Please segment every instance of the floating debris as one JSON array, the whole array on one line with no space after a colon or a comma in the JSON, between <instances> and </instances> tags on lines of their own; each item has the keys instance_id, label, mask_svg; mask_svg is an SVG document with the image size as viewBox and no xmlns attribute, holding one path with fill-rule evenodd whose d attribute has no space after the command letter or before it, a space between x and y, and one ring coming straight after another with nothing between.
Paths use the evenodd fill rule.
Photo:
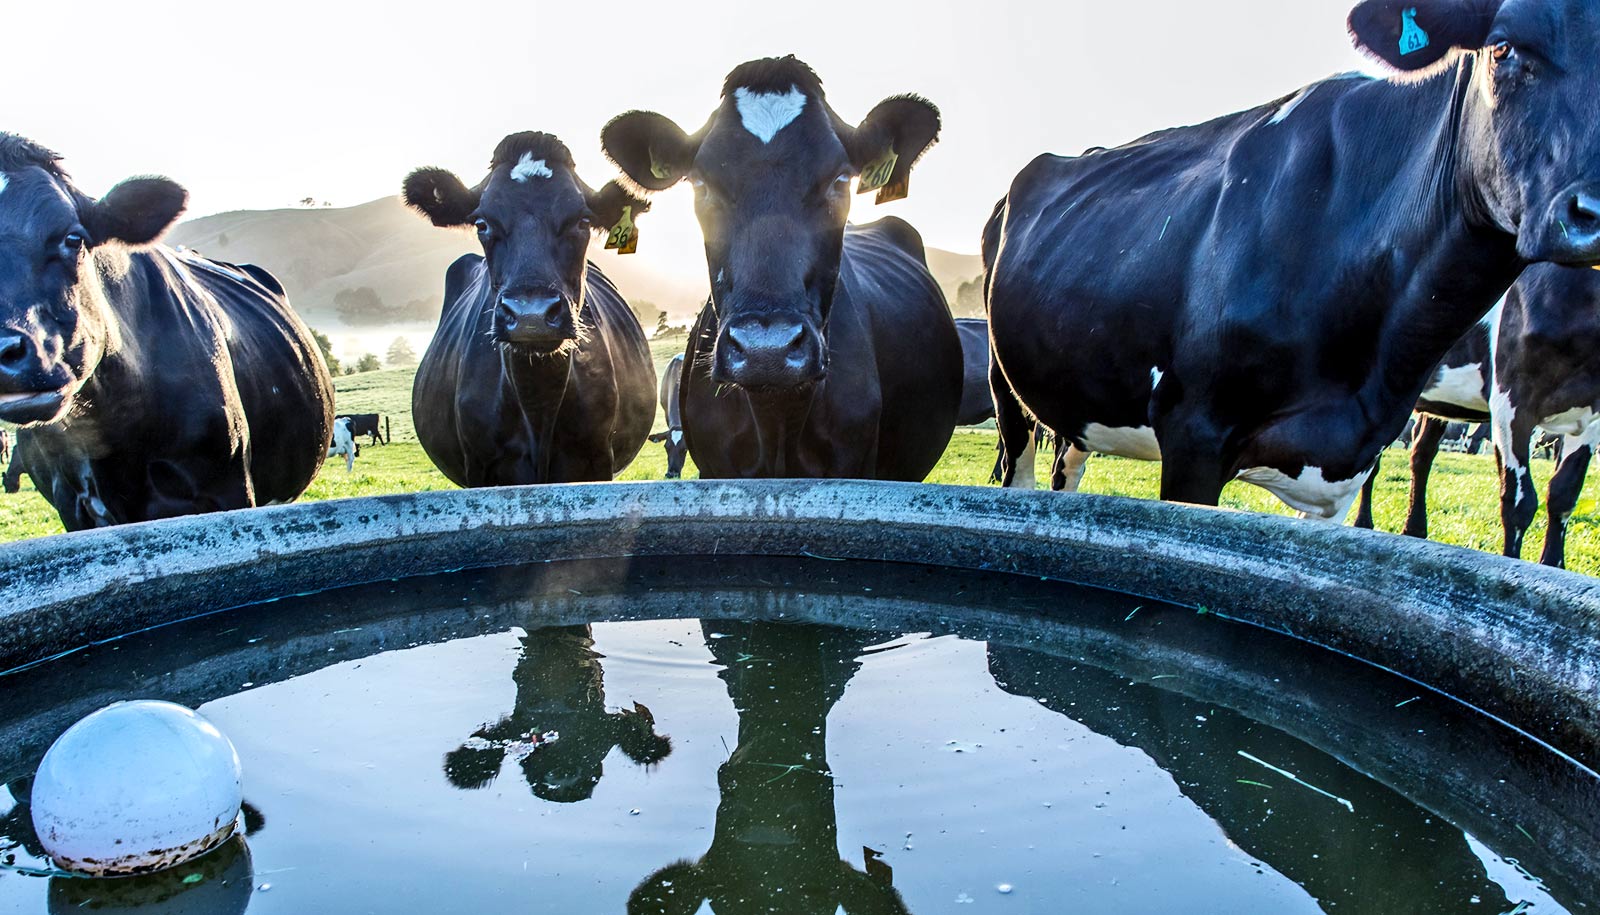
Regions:
<instances>
[{"instance_id":1,"label":"floating debris","mask_svg":"<svg viewBox=\"0 0 1600 915\"><path fill-rule=\"evenodd\" d=\"M1001 883L996 886L996 890L1001 894L1011 894L1014 890L1013 884L1005 883Z\"/></svg>"},{"instance_id":2,"label":"floating debris","mask_svg":"<svg viewBox=\"0 0 1600 915\"><path fill-rule=\"evenodd\" d=\"M1416 696L1396 704L1394 708L1400 708L1416 701L1420 700L1421 696Z\"/></svg>"},{"instance_id":3,"label":"floating debris","mask_svg":"<svg viewBox=\"0 0 1600 915\"><path fill-rule=\"evenodd\" d=\"M1355 813L1353 803L1348 800L1333 794L1307 782L1290 772L1266 762L1243 750L1238 750L1238 755L1279 774L1338 803L1350 812Z\"/></svg>"}]
</instances>

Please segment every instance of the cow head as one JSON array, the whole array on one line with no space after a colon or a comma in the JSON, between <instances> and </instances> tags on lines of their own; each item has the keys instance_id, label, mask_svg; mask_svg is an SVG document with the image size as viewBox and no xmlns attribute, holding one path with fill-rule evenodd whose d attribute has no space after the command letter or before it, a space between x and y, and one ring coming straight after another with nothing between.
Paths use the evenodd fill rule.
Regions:
<instances>
[{"instance_id":1,"label":"cow head","mask_svg":"<svg viewBox=\"0 0 1600 915\"><path fill-rule=\"evenodd\" d=\"M653 434L648 438L650 442L664 445L667 457L666 479L680 479L685 465L688 449L683 430L679 427L665 432Z\"/></svg>"},{"instance_id":2,"label":"cow head","mask_svg":"<svg viewBox=\"0 0 1600 915\"><path fill-rule=\"evenodd\" d=\"M103 289L103 273L126 269L122 249L152 244L176 220L186 206L187 192L164 178L133 178L118 185L98 201L77 190L59 165L59 156L24 138L0 132L0 420L26 425L54 422L69 414L76 396L107 352L118 347L118 330Z\"/></svg>"},{"instance_id":3,"label":"cow head","mask_svg":"<svg viewBox=\"0 0 1600 915\"><path fill-rule=\"evenodd\" d=\"M1482 199L1475 202L1484 220L1516 236L1519 256L1528 261L1547 261L1574 266L1600 263L1600 92L1600 5L1590 0L1366 0L1351 13L1350 28L1361 48L1401 70L1420 71L1460 52L1474 55L1472 88L1461 123L1466 164Z\"/></svg>"},{"instance_id":4,"label":"cow head","mask_svg":"<svg viewBox=\"0 0 1600 915\"><path fill-rule=\"evenodd\" d=\"M793 390L820 381L827 369L825 334L838 280L852 179L861 176L860 192L878 190L880 203L904 196L913 164L937 139L940 121L936 107L917 97L896 97L878 104L859 125L848 125L827 105L819 78L801 61L788 57L743 63L726 78L721 105L706 125L691 136L661 114L634 111L616 118L603 130L602 143L608 155L640 189L657 192L687 179L694 188L696 211L702 227L718 331L712 354L712 380L756 390Z\"/></svg>"},{"instance_id":5,"label":"cow head","mask_svg":"<svg viewBox=\"0 0 1600 915\"><path fill-rule=\"evenodd\" d=\"M440 227L473 226L482 245L494 298L493 334L496 342L533 353L549 354L570 349L578 339L587 270L587 253L593 231L607 231L621 221L644 212L649 206L612 182L594 192L577 176L570 151L556 138L545 133L525 132L505 137L493 153L488 177L470 190L454 173L438 168L419 168L406 178L403 188L404 201Z\"/></svg>"}]
</instances>

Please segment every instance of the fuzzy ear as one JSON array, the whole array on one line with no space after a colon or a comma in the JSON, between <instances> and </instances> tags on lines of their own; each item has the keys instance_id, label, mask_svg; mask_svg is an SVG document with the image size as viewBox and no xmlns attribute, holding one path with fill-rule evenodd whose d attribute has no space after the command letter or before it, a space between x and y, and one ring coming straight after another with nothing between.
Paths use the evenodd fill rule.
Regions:
<instances>
[{"instance_id":1,"label":"fuzzy ear","mask_svg":"<svg viewBox=\"0 0 1600 915\"><path fill-rule=\"evenodd\" d=\"M87 215L85 226L97 242L118 242L133 246L145 246L158 240L186 209L189 194L183 187L168 179L156 177L131 178L116 185L109 193L94 203Z\"/></svg>"},{"instance_id":2,"label":"fuzzy ear","mask_svg":"<svg viewBox=\"0 0 1600 915\"><path fill-rule=\"evenodd\" d=\"M925 99L910 95L891 98L879 103L854 130L847 143L852 160L861 175L857 193L878 192L876 203L881 204L904 198L907 194L911 169L924 152L938 141L941 119L937 107Z\"/></svg>"},{"instance_id":3,"label":"fuzzy ear","mask_svg":"<svg viewBox=\"0 0 1600 915\"><path fill-rule=\"evenodd\" d=\"M1356 47L1399 70L1414 71L1432 66L1455 49L1473 50L1484 46L1503 0L1365 0L1350 13L1348 27Z\"/></svg>"},{"instance_id":4,"label":"fuzzy ear","mask_svg":"<svg viewBox=\"0 0 1600 915\"><path fill-rule=\"evenodd\" d=\"M587 203L595 218L596 226L609 231L622 219L625 208L631 208L631 217L634 219L651 208L649 202L632 194L616 181L609 181L598 191L589 193Z\"/></svg>"},{"instance_id":5,"label":"fuzzy ear","mask_svg":"<svg viewBox=\"0 0 1600 915\"><path fill-rule=\"evenodd\" d=\"M657 191L669 188L684 178L691 169L700 141L689 136L671 120L655 112L633 111L614 118L602 131L601 142L605 153L635 185L646 191Z\"/></svg>"},{"instance_id":6,"label":"fuzzy ear","mask_svg":"<svg viewBox=\"0 0 1600 915\"><path fill-rule=\"evenodd\" d=\"M454 173L442 168L424 167L414 171L403 181L402 196L406 204L428 218L437 227L454 227L466 225L479 204L482 190L469 189Z\"/></svg>"},{"instance_id":7,"label":"fuzzy ear","mask_svg":"<svg viewBox=\"0 0 1600 915\"><path fill-rule=\"evenodd\" d=\"M653 434L648 437L648 442L655 444L661 444L668 440L669 433L663 432Z\"/></svg>"}]
</instances>

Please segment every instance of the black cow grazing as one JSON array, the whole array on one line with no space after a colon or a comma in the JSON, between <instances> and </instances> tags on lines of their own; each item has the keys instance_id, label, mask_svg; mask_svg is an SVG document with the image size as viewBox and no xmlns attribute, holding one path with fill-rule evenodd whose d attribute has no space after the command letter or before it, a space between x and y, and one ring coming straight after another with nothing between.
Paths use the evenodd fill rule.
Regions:
<instances>
[{"instance_id":1,"label":"black cow grazing","mask_svg":"<svg viewBox=\"0 0 1600 915\"><path fill-rule=\"evenodd\" d=\"M1215 505L1225 484L1237 478L1263 486L1311 517L1342 518L1384 447L1395 438L1445 352L1485 314L1529 262L1594 265L1600 258L1600 6L1589 0L1370 0L1352 12L1350 29L1363 49L1412 75L1398 79L1332 78L1264 106L1074 159L1043 155L1020 173L986 229L984 242L992 339L1004 380L1029 412L1085 450L1163 461L1161 497Z\"/></svg>"},{"instance_id":2,"label":"black cow grazing","mask_svg":"<svg viewBox=\"0 0 1600 915\"><path fill-rule=\"evenodd\" d=\"M691 136L660 114L634 111L616 118L602 132L605 151L639 187L655 192L689 179L705 241L712 295L691 333L682 395L685 439L703 478L836 477L921 481L939 460L953 432L961 400L961 345L943 294L927 268L921 237L906 222L892 217L866 226L847 225L851 179L860 175L859 192L877 190L880 203L905 196L912 166L937 137L940 117L932 104L911 95L884 100L854 127L828 107L819 78L805 64L788 57L743 63L726 78L721 105L705 126Z\"/></svg>"},{"instance_id":3,"label":"black cow grazing","mask_svg":"<svg viewBox=\"0 0 1600 915\"><path fill-rule=\"evenodd\" d=\"M130 178L97 201L78 190L59 166L59 156L21 137L0 133L0 418L26 427L30 439L27 472L70 530L295 500L324 462L333 420L333 390L318 347L271 275L255 267L224 264L154 244L186 206L186 190L164 178Z\"/></svg>"},{"instance_id":4,"label":"black cow grazing","mask_svg":"<svg viewBox=\"0 0 1600 915\"><path fill-rule=\"evenodd\" d=\"M494 151L488 176L471 190L449 171L425 167L410 174L404 184L405 201L441 227L474 226L485 255L465 255L449 267L440 325L421 362L412 393L416 436L439 469L456 484L469 487L608 481L631 462L645 442L654 419L655 376L647 340L633 312L603 272L586 258L593 231L632 230L632 219L648 207L611 182L595 192L578 177L568 148L549 134L527 132L507 136Z\"/></svg>"},{"instance_id":5,"label":"black cow grazing","mask_svg":"<svg viewBox=\"0 0 1600 915\"><path fill-rule=\"evenodd\" d=\"M659 401L668 421L668 431L649 436L651 442L664 445L667 455L666 479L677 479L681 478L688 450L684 435L681 405L681 391L685 356L679 353L670 361L660 380Z\"/></svg>"},{"instance_id":6,"label":"black cow grazing","mask_svg":"<svg viewBox=\"0 0 1600 915\"><path fill-rule=\"evenodd\" d=\"M989 385L990 352L988 322L982 319L960 318L955 321L962 347L964 363L964 377L960 409L957 419L957 426L975 426L995 417L995 408Z\"/></svg>"},{"instance_id":7,"label":"black cow grazing","mask_svg":"<svg viewBox=\"0 0 1600 915\"><path fill-rule=\"evenodd\" d=\"M1428 478L1448 420L1489 423L1502 477L1501 517L1504 531L1504 555L1518 557L1539 503L1529 470L1535 432L1540 429L1562 436L1558 468L1548 487L1547 510L1549 522L1541 557L1543 564L1564 567L1566 524L1580 496L1595 447L1600 441L1600 276L1595 271L1537 264L1524 272L1507 294L1504 301L1448 352L1416 407L1421 415L1412 447L1410 500L1403 534L1420 537L1428 536L1426 494ZM1357 525L1371 527L1371 482L1364 490Z\"/></svg>"},{"instance_id":8,"label":"black cow grazing","mask_svg":"<svg viewBox=\"0 0 1600 915\"><path fill-rule=\"evenodd\" d=\"M376 412L366 414L343 414L336 416L336 420L341 419L349 420L352 437L365 435L369 437L368 445L387 444L391 441L388 430L389 424L387 418Z\"/></svg>"},{"instance_id":9,"label":"black cow grazing","mask_svg":"<svg viewBox=\"0 0 1600 915\"><path fill-rule=\"evenodd\" d=\"M27 456L31 449L29 442L31 436L28 430L18 430L10 454L9 461L0 479L0 486L8 495L20 492L22 476L28 473L27 466Z\"/></svg>"}]
</instances>

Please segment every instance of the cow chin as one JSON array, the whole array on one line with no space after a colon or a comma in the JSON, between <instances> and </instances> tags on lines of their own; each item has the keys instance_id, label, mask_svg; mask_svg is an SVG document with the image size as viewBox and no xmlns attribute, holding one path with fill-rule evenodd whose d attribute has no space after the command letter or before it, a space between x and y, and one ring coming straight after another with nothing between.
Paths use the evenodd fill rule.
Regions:
<instances>
[{"instance_id":1,"label":"cow chin","mask_svg":"<svg viewBox=\"0 0 1600 915\"><path fill-rule=\"evenodd\" d=\"M574 337L546 335L542 336L527 336L526 335L497 335L496 342L513 353L538 357L552 357L569 355L577 349L578 343Z\"/></svg>"},{"instance_id":2,"label":"cow chin","mask_svg":"<svg viewBox=\"0 0 1600 915\"><path fill-rule=\"evenodd\" d=\"M0 420L22 427L50 424L63 418L71 409L73 392L70 385L53 391L8 393L0 395Z\"/></svg>"}]
</instances>

